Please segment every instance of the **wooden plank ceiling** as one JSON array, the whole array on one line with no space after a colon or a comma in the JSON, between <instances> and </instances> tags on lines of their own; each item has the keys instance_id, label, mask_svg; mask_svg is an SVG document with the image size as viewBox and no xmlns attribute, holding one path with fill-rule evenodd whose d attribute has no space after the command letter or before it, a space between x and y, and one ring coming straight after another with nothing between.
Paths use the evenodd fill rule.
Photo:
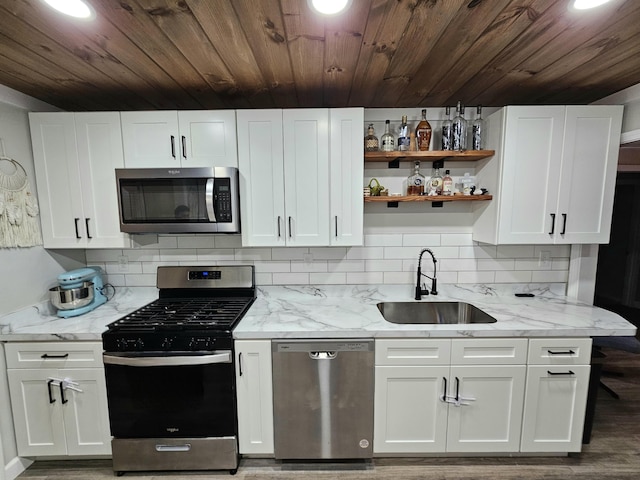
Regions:
<instances>
[{"instance_id":1,"label":"wooden plank ceiling","mask_svg":"<svg viewBox=\"0 0 640 480\"><path fill-rule=\"evenodd\" d=\"M89 0L98 15L90 22L63 18L40 0L3 0L0 4L0 83L66 110L109 110L328 107L351 106L380 107L424 107L450 105L459 100L469 105L490 105L553 103L585 104L640 82L640 0L616 0L593 11L578 13L569 9L569 0L354 0L346 13L333 19L312 14L305 0Z\"/></svg>"}]
</instances>

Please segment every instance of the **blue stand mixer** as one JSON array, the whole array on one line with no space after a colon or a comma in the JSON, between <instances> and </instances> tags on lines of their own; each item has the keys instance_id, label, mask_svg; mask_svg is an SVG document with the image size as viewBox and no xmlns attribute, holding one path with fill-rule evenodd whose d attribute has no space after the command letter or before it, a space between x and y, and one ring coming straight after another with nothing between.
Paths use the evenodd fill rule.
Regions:
<instances>
[{"instance_id":1,"label":"blue stand mixer","mask_svg":"<svg viewBox=\"0 0 640 480\"><path fill-rule=\"evenodd\" d=\"M105 303L108 300L103 291L104 287L103 278L103 271L100 267L93 266L69 271L59 275L57 278L59 286L50 289L50 299L52 303L58 310L57 315L61 317L66 318L81 315L90 311Z\"/></svg>"}]
</instances>

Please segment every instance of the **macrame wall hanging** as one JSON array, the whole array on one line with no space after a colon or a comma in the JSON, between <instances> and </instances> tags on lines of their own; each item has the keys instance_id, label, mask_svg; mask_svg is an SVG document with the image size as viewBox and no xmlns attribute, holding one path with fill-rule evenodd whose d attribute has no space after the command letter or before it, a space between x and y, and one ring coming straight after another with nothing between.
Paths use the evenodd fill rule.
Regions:
<instances>
[{"instance_id":1,"label":"macrame wall hanging","mask_svg":"<svg viewBox=\"0 0 640 480\"><path fill-rule=\"evenodd\" d=\"M27 174L25 170L19 162L5 155L4 144L0 142L0 247L29 247L42 244L42 238L40 228L40 222L38 217L39 211L37 200L32 194Z\"/></svg>"}]
</instances>

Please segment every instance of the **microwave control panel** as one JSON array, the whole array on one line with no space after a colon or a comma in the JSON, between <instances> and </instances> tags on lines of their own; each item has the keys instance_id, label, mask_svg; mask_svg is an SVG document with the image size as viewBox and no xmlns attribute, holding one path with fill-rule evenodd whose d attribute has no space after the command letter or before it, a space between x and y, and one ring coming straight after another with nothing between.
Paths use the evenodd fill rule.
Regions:
<instances>
[{"instance_id":1,"label":"microwave control panel","mask_svg":"<svg viewBox=\"0 0 640 480\"><path fill-rule=\"evenodd\" d=\"M216 178L214 182L214 192L215 204L216 218L218 222L232 222L232 210L231 187L231 178Z\"/></svg>"}]
</instances>

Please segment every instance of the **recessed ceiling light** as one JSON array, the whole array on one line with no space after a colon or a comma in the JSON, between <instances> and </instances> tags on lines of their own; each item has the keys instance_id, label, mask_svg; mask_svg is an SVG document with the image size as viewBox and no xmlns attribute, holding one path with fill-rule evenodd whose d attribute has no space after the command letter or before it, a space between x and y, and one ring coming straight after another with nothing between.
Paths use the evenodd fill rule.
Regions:
<instances>
[{"instance_id":1,"label":"recessed ceiling light","mask_svg":"<svg viewBox=\"0 0 640 480\"><path fill-rule=\"evenodd\" d=\"M609 2L611 0L574 0L573 7L579 10L584 10L594 8Z\"/></svg>"},{"instance_id":2,"label":"recessed ceiling light","mask_svg":"<svg viewBox=\"0 0 640 480\"><path fill-rule=\"evenodd\" d=\"M308 0L309 5L314 12L324 15L335 15L340 13L347 9L350 4L352 0Z\"/></svg>"},{"instance_id":3,"label":"recessed ceiling light","mask_svg":"<svg viewBox=\"0 0 640 480\"><path fill-rule=\"evenodd\" d=\"M95 17L95 14L92 8L83 0L45 0L43 1L56 10L66 15L81 19L91 19Z\"/></svg>"}]
</instances>

